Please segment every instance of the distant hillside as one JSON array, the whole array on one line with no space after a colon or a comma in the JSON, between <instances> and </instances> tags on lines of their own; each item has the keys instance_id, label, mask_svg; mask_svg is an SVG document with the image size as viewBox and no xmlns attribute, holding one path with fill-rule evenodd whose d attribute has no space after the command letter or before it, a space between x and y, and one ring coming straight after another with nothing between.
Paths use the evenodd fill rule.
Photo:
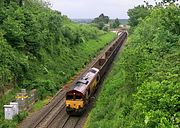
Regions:
<instances>
[{"instance_id":1,"label":"distant hillside","mask_svg":"<svg viewBox=\"0 0 180 128\"><path fill-rule=\"evenodd\" d=\"M128 19L120 19L120 23L124 25L127 25L128 23Z\"/></svg>"},{"instance_id":2,"label":"distant hillside","mask_svg":"<svg viewBox=\"0 0 180 128\"><path fill-rule=\"evenodd\" d=\"M83 23L81 24L86 23L84 24L89 23L94 19L71 19L72 21L78 23Z\"/></svg>"},{"instance_id":3,"label":"distant hillside","mask_svg":"<svg viewBox=\"0 0 180 128\"><path fill-rule=\"evenodd\" d=\"M73 22L80 23L84 24L85 22L85 24L88 23L92 22L93 19L71 19ZM128 23L128 19L120 19L120 23L124 25L126 25ZM113 18L112 20L114 20Z\"/></svg>"},{"instance_id":4,"label":"distant hillside","mask_svg":"<svg viewBox=\"0 0 180 128\"><path fill-rule=\"evenodd\" d=\"M120 23L120 24L125 25L129 24L128 23L128 19L119 19ZM110 19L110 23L111 22L115 21L115 19Z\"/></svg>"}]
</instances>

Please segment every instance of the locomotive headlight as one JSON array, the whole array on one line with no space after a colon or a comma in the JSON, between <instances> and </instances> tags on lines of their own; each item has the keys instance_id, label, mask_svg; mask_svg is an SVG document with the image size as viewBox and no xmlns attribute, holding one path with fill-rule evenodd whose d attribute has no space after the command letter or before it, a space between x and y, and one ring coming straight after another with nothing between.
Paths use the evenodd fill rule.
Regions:
<instances>
[{"instance_id":1,"label":"locomotive headlight","mask_svg":"<svg viewBox=\"0 0 180 128\"><path fill-rule=\"evenodd\" d=\"M70 107L70 104L67 104L66 107Z\"/></svg>"},{"instance_id":2,"label":"locomotive headlight","mask_svg":"<svg viewBox=\"0 0 180 128\"><path fill-rule=\"evenodd\" d=\"M81 105L78 105L78 109L82 108L81 107Z\"/></svg>"}]
</instances>

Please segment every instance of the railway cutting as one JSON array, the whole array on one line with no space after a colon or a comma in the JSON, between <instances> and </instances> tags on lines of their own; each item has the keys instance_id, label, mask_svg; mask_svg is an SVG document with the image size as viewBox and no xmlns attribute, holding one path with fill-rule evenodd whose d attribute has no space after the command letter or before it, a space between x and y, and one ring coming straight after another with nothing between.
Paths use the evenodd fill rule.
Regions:
<instances>
[{"instance_id":1,"label":"railway cutting","mask_svg":"<svg viewBox=\"0 0 180 128\"><path fill-rule=\"evenodd\" d=\"M96 96L99 91L99 89L108 70L114 59L125 41L127 37L127 32L123 31L119 33L118 38L114 40L111 44L101 51L99 55L83 70L81 72L72 83L68 84L72 86L66 86L59 91L54 97L51 101L51 102L38 112L35 113L31 116L26 119L19 127L20 128L82 128L84 124L89 112L93 105L93 101L91 97ZM84 78L89 72L89 71L93 69L97 71L96 75L86 83L82 78ZM77 85L78 81L80 83L78 86L82 86L84 88L80 90L77 89ZM79 113L79 109L83 109L86 111L83 111L80 115ZM68 109L71 109L70 113L69 113ZM82 104L80 106L80 100ZM97 87L93 89L92 87ZM69 92L73 92L74 93L69 93ZM74 113L76 114L71 114Z\"/></svg>"}]
</instances>

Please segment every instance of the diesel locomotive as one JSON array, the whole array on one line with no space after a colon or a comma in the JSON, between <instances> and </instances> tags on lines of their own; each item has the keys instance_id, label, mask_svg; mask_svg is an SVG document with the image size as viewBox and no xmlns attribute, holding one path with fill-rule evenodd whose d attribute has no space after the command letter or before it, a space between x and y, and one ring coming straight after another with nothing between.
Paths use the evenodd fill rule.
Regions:
<instances>
[{"instance_id":1,"label":"diesel locomotive","mask_svg":"<svg viewBox=\"0 0 180 128\"><path fill-rule=\"evenodd\" d=\"M67 113L71 115L76 114L80 115L84 112L86 107L85 107L88 103L89 99L94 92L97 88L97 83L99 82L100 78L99 73L99 69L95 68L91 68L82 78L78 80L66 94L66 109Z\"/></svg>"}]
</instances>

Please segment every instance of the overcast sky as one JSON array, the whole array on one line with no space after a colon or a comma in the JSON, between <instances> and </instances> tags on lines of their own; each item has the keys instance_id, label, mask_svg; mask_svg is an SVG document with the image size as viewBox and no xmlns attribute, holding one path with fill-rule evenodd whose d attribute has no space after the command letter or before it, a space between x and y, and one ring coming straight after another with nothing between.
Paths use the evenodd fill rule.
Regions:
<instances>
[{"instance_id":1,"label":"overcast sky","mask_svg":"<svg viewBox=\"0 0 180 128\"><path fill-rule=\"evenodd\" d=\"M135 6L142 4L144 0L47 0L52 4L52 8L59 11L64 15L66 15L70 18L94 18L98 16L102 13L103 13L111 18L119 18L121 19L128 18L127 13L128 9L132 8ZM154 3L154 0L148 0L150 4L151 3Z\"/></svg>"}]
</instances>

